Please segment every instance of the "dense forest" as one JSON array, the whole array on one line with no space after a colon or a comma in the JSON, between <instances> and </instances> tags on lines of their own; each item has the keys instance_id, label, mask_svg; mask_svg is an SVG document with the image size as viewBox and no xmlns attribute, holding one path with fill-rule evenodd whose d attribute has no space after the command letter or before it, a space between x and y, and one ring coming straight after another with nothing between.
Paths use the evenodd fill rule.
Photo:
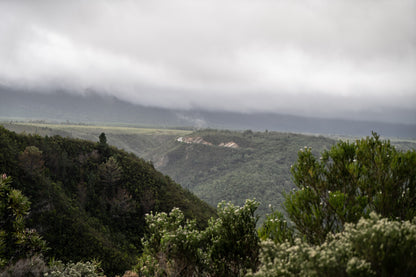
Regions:
<instances>
[{"instance_id":1,"label":"dense forest","mask_svg":"<svg viewBox=\"0 0 416 277\"><path fill-rule=\"evenodd\" d=\"M313 154L318 155L321 151L329 149L338 139L355 141L355 137L326 137L321 135L284 133L268 131L263 132L205 129L196 131L176 129L160 129L138 128L123 126L107 126L28 123L4 123L5 127L18 133L28 133L51 136L58 135L69 137L96 140L101 131L105 131L109 144L133 153L140 157L152 162L156 169L171 177L175 181L214 207L222 200L230 201L237 205L243 205L246 199L255 199L260 202L256 213L261 217L259 222L263 221L266 214L270 212L269 204L276 209L282 208L284 200L284 194L290 192L295 186L289 167L294 164L297 158L297 152L305 146L312 148ZM407 150L416 149L416 144L414 140L394 139L391 143L400 150ZM229 142L234 142L236 147L224 147ZM182 136L183 142L177 140ZM194 143L185 143L186 140Z\"/></svg>"},{"instance_id":2,"label":"dense forest","mask_svg":"<svg viewBox=\"0 0 416 277\"><path fill-rule=\"evenodd\" d=\"M0 172L11 177L11 186L20 191L29 199L31 212L27 218L26 227L36 229L48 244L47 256L67 262L73 261L97 259L101 261L103 269L109 274L119 273L131 268L142 248L141 241L145 228L144 216L151 211L158 212L169 211L174 207L180 208L187 218L196 219L199 226L205 226L209 217L214 216L216 211L167 177L155 170L152 164L108 145L105 134L101 134L97 143L75 139L69 139L58 136L42 137L35 135L19 135L0 127Z\"/></svg>"},{"instance_id":3,"label":"dense forest","mask_svg":"<svg viewBox=\"0 0 416 277\"><path fill-rule=\"evenodd\" d=\"M306 145L312 147L315 154L332 146L336 140L322 136L272 132L235 131L207 129L195 131L161 129L157 130L148 129L109 127L102 127L107 135L108 143L132 152L138 156L153 162L155 168L167 175L180 184L214 207L222 200L230 201L237 205L243 205L246 199L257 199L260 203L257 213L264 219L265 214L269 212L268 204L276 208L281 207L284 199L283 194L288 192L294 188L294 184L291 178L290 167L296 160L298 150ZM68 137L75 137L94 140L100 132L100 126L88 126L37 124L4 124L7 128L20 133L34 133L51 136L57 134ZM193 139L200 138L202 143L186 143L177 141L179 137L186 139ZM234 141L235 147L218 146Z\"/></svg>"},{"instance_id":4,"label":"dense forest","mask_svg":"<svg viewBox=\"0 0 416 277\"><path fill-rule=\"evenodd\" d=\"M281 208L284 198L284 194L289 192L295 187L290 172L290 167L296 160L298 151L306 145L312 148L315 154L331 147L336 141L328 137L287 133L271 132L212 130L207 129L193 132L185 137L192 139L199 138L204 143L186 143L176 141L172 143L169 149L165 150L163 155L155 159L157 168L194 193L203 200L215 207L221 200L230 201L237 205L243 205L246 199L256 199L261 203L256 212L263 218L266 213L270 212L269 204L276 208ZM232 147L227 147L227 143L234 143Z\"/></svg>"},{"instance_id":5,"label":"dense forest","mask_svg":"<svg viewBox=\"0 0 416 277\"><path fill-rule=\"evenodd\" d=\"M55 136L19 135L0 127L0 168L3 173L0 177L0 275L6 276L111 276L124 273L124 277L151 276L369 276L416 276L416 150L401 151L377 135L352 142L340 142L318 153L305 146L297 152L297 158L290 170L296 188L284 196L283 203L279 209L272 209L258 229L257 211L260 203L254 200L247 200L240 206L225 202L219 203L216 211L155 169L152 164L108 145L106 134L101 132L97 143ZM197 138L198 146L223 147L223 138L217 141L206 134L204 140ZM235 137L235 143L244 144ZM183 137L179 142L188 144Z\"/></svg>"}]
</instances>

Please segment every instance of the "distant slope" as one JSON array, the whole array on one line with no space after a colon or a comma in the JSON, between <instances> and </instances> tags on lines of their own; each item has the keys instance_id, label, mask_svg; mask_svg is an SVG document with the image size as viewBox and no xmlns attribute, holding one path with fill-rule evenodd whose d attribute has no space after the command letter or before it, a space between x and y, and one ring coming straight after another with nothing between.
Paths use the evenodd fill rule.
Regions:
<instances>
[{"instance_id":1,"label":"distant slope","mask_svg":"<svg viewBox=\"0 0 416 277\"><path fill-rule=\"evenodd\" d=\"M17 133L35 134L42 136L51 136L58 135L70 138L78 138L92 141L96 141L100 133L104 132L107 137L108 144L112 145L129 152L133 153L142 158L153 161L153 153L163 153L166 145L174 141L177 137L189 135L193 132L189 130L173 129L165 129L143 128L134 127L95 125L82 125L60 124L30 123L0 122L0 124L6 128Z\"/></svg>"},{"instance_id":2,"label":"distant slope","mask_svg":"<svg viewBox=\"0 0 416 277\"><path fill-rule=\"evenodd\" d=\"M223 200L230 201L241 205L247 199L255 198L261 202L258 212L262 216L270 212L268 204L280 209L284 199L284 195L294 188L290 167L297 159L299 150L305 147L311 147L314 154L318 156L323 150L328 149L337 142L337 140L322 136L305 135L289 133L267 132L258 132L246 131L242 132L221 130L201 130L180 138L168 144L163 151L158 153L154 152L152 159L159 170L170 176L176 181L196 194L200 198L213 205ZM391 141L399 149L407 150L416 148L416 141L398 141Z\"/></svg>"},{"instance_id":3,"label":"distant slope","mask_svg":"<svg viewBox=\"0 0 416 277\"><path fill-rule=\"evenodd\" d=\"M108 143L126 149L153 163L157 169L170 176L184 187L190 190L213 206L223 200L231 201L237 204L242 204L246 198L255 198L261 202L259 213L263 215L269 212L268 203L278 208L283 200L283 193L288 191L294 187L291 178L290 167L296 160L299 149L305 146L311 147L317 156L323 149L327 149L342 137L331 138L313 135L305 135L289 133L215 130L203 130L194 132L181 130L127 128L107 126L88 126L14 123L4 125L10 129L19 132L35 133L49 136L57 134L90 139L95 140L101 131L106 132ZM407 150L416 148L415 140L392 140L393 144L400 149ZM239 147L223 147L232 146L231 141ZM181 137L182 142L177 141ZM352 136L350 140L356 139Z\"/></svg>"},{"instance_id":4,"label":"distant slope","mask_svg":"<svg viewBox=\"0 0 416 277\"><path fill-rule=\"evenodd\" d=\"M12 90L0 85L0 118L7 119L21 119L44 120L58 122L75 122L109 124L130 124L136 126L179 127L211 128L222 129L243 130L250 129L256 131L262 131L266 130L273 131L320 134L365 136L372 130L386 137L416 138L416 124L397 124L382 122L374 122L338 119L327 119L297 116L274 113L246 113L194 110L182 110L166 109L136 105L122 101L113 97L103 97L91 92L81 96L66 92L46 93L37 93ZM416 118L409 118L409 122L416 122ZM411 112L410 117L416 116Z\"/></svg>"},{"instance_id":5,"label":"distant slope","mask_svg":"<svg viewBox=\"0 0 416 277\"><path fill-rule=\"evenodd\" d=\"M112 275L122 273L136 263L136 258L141 249L141 239L145 228L144 215L151 211L169 211L174 207L179 207L187 217L197 219L198 224L204 225L210 216L216 215L214 209L174 182L170 178L155 170L152 164L102 142L98 143L83 140L63 138L59 136L50 136L46 137L17 134L0 127L0 173L5 173L13 178L13 186L28 196L32 204L28 227L37 229L47 242L50 249L48 256L65 261L89 260L96 258L100 260L106 272Z\"/></svg>"},{"instance_id":6,"label":"distant slope","mask_svg":"<svg viewBox=\"0 0 416 277\"><path fill-rule=\"evenodd\" d=\"M283 194L294 188L291 178L290 167L296 160L299 149L305 146L311 147L316 154L334 144L335 140L320 136L310 136L287 133L267 132L202 130L187 136L188 140L184 142L176 141L170 144L171 148L154 163L159 169L187 188L194 192L197 196L213 205L223 200L241 204L247 199L255 198L261 202L258 212L262 216L270 211L268 207L269 203L276 208L280 208L284 198ZM188 138L194 138L193 142Z\"/></svg>"},{"instance_id":7,"label":"distant slope","mask_svg":"<svg viewBox=\"0 0 416 277\"><path fill-rule=\"evenodd\" d=\"M97 126L54 125L46 124L3 124L8 128L17 132L35 133L49 136L57 134L93 140L97 138L101 131L105 132L109 143L125 149L153 162L156 168L169 176L184 187L195 193L199 197L215 207L222 200L231 201L237 204L243 204L246 198L255 198L260 201L259 214L263 215L269 211L268 204L279 207L283 200L283 193L293 188L290 171L290 166L296 160L299 149L305 146L311 146L316 154L334 144L335 140L320 136L311 136L289 133L215 130L203 130L194 132L177 130L159 130ZM178 142L178 137L187 138L200 138L211 145L196 143ZM239 147L233 148L217 145L233 142Z\"/></svg>"}]
</instances>

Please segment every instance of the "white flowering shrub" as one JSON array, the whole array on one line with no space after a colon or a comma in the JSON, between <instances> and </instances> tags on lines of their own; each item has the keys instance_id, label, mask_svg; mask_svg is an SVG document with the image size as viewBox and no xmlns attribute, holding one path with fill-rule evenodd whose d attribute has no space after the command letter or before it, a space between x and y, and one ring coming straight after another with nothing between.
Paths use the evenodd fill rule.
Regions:
<instances>
[{"instance_id":1,"label":"white flowering shrub","mask_svg":"<svg viewBox=\"0 0 416 277\"><path fill-rule=\"evenodd\" d=\"M259 203L252 200L246 200L244 207L235 206L229 203L221 202L218 206L218 219L210 219L208 228L204 231L208 242L208 266L210 270L211 276L243 276L247 271L247 269L255 270L258 266L259 262L258 258L260 249L260 241L257 234L256 228L257 218L253 215L259 204Z\"/></svg>"},{"instance_id":2,"label":"white flowering shrub","mask_svg":"<svg viewBox=\"0 0 416 277\"><path fill-rule=\"evenodd\" d=\"M196 227L196 222L193 220L186 220L183 214L178 208L174 208L169 214L163 212L154 214L150 214L146 216L146 220L148 228L148 234L143 240L144 253L140 258L137 267L137 271L143 276L192 276L192 272L200 272L204 266L204 246L202 240L202 234Z\"/></svg>"},{"instance_id":3,"label":"white flowering shrub","mask_svg":"<svg viewBox=\"0 0 416 277\"><path fill-rule=\"evenodd\" d=\"M47 272L48 267L45 263L42 255L37 254L31 257L22 258L4 268L0 270L0 277L17 277L32 276L36 277L39 276L43 276L44 272Z\"/></svg>"},{"instance_id":4,"label":"white flowering shrub","mask_svg":"<svg viewBox=\"0 0 416 277\"><path fill-rule=\"evenodd\" d=\"M194 220L186 220L182 212L175 207L169 214L163 213L150 214L145 217L148 227L148 232L143 241L143 252L135 269L139 276L243 276L248 269L256 270L258 264L259 246L259 241L256 231L257 218L253 215L259 203L248 200L242 208L231 204L223 203L218 204L218 218L211 218L205 230L198 230Z\"/></svg>"},{"instance_id":5,"label":"white flowering shrub","mask_svg":"<svg viewBox=\"0 0 416 277\"><path fill-rule=\"evenodd\" d=\"M260 255L261 265L257 272L246 274L251 277L286 276L335 276L339 277L346 276L416 276L416 219L412 221L391 221L371 213L368 219L362 218L355 224L350 223L345 225L345 230L334 235L330 234L321 245L314 245L298 238L291 242L275 243L271 240L263 241Z\"/></svg>"},{"instance_id":6,"label":"white flowering shrub","mask_svg":"<svg viewBox=\"0 0 416 277\"><path fill-rule=\"evenodd\" d=\"M271 240L276 243L282 243L287 240L293 242L295 234L295 232L292 226L289 226L288 222L280 211L274 210L272 209L270 214L267 215L265 220L258 230L258 234L260 239L264 241L265 240Z\"/></svg>"},{"instance_id":7,"label":"white flowering shrub","mask_svg":"<svg viewBox=\"0 0 416 277\"><path fill-rule=\"evenodd\" d=\"M50 267L48 272L44 274L44 277L99 277L104 276L100 267L100 263L95 261L89 262L91 261L83 262L71 263L65 264L60 261L51 262Z\"/></svg>"}]
</instances>

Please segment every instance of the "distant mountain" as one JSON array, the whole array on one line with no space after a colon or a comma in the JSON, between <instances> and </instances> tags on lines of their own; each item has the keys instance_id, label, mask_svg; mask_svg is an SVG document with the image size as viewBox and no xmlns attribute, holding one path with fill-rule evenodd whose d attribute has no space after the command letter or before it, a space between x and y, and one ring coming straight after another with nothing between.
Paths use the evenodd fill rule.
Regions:
<instances>
[{"instance_id":1,"label":"distant mountain","mask_svg":"<svg viewBox=\"0 0 416 277\"><path fill-rule=\"evenodd\" d=\"M36 93L13 90L2 86L0 90L0 118L5 118L41 120L60 122L68 121L73 122L119 124L129 124L137 126L174 127L206 128L229 129L233 130L274 131L321 134L357 136L366 136L373 130L385 137L416 138L416 124L400 124L339 119L329 119L295 116L276 113L243 113L219 111L191 110L178 110L136 105L122 101L116 98L101 96L92 92L81 95L72 94L67 92L43 93Z\"/></svg>"}]
</instances>

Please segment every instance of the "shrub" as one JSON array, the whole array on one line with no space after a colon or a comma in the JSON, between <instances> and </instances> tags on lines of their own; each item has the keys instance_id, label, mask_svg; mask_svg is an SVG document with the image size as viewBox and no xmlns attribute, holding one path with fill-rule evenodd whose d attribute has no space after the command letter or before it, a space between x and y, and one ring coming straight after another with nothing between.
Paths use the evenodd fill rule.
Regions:
<instances>
[{"instance_id":1,"label":"shrub","mask_svg":"<svg viewBox=\"0 0 416 277\"><path fill-rule=\"evenodd\" d=\"M195 221L186 220L182 212L176 208L169 213L159 213L147 215L146 220L148 227L148 232L143 240L144 251L135 269L140 276L243 276L248 269L254 270L258 267L259 241L256 231L257 218L253 215L259 203L248 199L243 207L234 206L223 202L218 205L218 218L211 218L206 229L202 230L197 229Z\"/></svg>"},{"instance_id":2,"label":"shrub","mask_svg":"<svg viewBox=\"0 0 416 277\"><path fill-rule=\"evenodd\" d=\"M353 142L340 142L328 151L324 151L319 159L313 155L311 149L306 147L298 153L298 161L292 166L293 181L299 189L286 196L285 209L296 230L310 242L318 244L324 241L328 233L334 234L343 230L345 223L356 222L362 217L367 217L373 211L384 217L411 220L416 214L416 170L416 151L399 152L387 141L382 141L376 133L371 137Z\"/></svg>"},{"instance_id":3,"label":"shrub","mask_svg":"<svg viewBox=\"0 0 416 277\"><path fill-rule=\"evenodd\" d=\"M19 277L32 276L36 277L45 275L43 274L48 271L48 267L44 261L43 257L40 255L36 255L34 256L20 259L13 264L11 264L6 267L0 272L0 276L5 277Z\"/></svg>"},{"instance_id":4,"label":"shrub","mask_svg":"<svg viewBox=\"0 0 416 277\"><path fill-rule=\"evenodd\" d=\"M345 230L335 235L330 234L321 245L313 245L298 238L292 243L288 241L276 244L270 240L262 242L262 248L260 256L261 266L259 272L246 274L251 277L286 276L406 276L416 276L416 221L392 221L372 213L368 219L362 218L355 224L350 223L345 225Z\"/></svg>"},{"instance_id":5,"label":"shrub","mask_svg":"<svg viewBox=\"0 0 416 277\"><path fill-rule=\"evenodd\" d=\"M50 268L48 272L44 274L44 276L51 277L98 277L103 276L102 271L100 268L100 263L95 261L89 262L91 261L72 263L65 264L60 261L54 261L50 263Z\"/></svg>"}]
</instances>

